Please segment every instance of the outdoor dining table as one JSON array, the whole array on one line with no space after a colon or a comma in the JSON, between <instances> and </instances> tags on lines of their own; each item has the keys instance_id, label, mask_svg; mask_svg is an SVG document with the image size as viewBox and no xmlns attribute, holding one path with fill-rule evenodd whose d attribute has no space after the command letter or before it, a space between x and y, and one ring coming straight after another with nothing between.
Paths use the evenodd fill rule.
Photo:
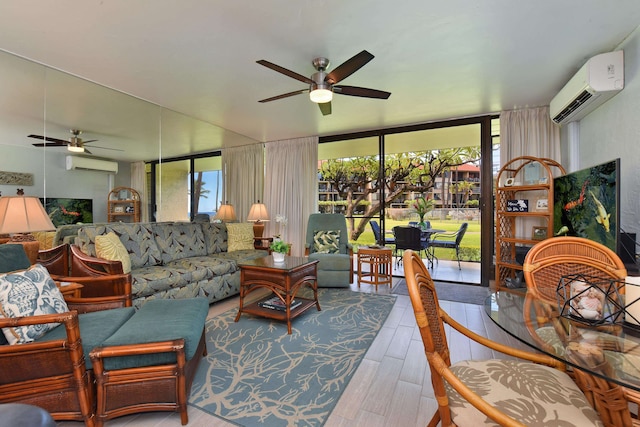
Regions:
<instances>
[{"instance_id":1,"label":"outdoor dining table","mask_svg":"<svg viewBox=\"0 0 640 427\"><path fill-rule=\"evenodd\" d=\"M421 229L421 240L427 242L426 252L427 260L429 264L429 268L433 268L434 260L437 260L433 249L430 244L431 239L434 234L443 233L447 231L443 229L430 228L416 227ZM393 235L393 230L385 231L385 234ZM405 226L408 227L415 227L410 225Z\"/></svg>"}]
</instances>

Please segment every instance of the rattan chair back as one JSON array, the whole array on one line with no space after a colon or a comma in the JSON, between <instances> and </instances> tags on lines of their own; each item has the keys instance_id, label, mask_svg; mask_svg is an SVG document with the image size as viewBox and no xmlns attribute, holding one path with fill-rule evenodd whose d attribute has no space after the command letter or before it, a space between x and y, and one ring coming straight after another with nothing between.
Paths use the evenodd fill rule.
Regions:
<instances>
[{"instance_id":1,"label":"rattan chair back","mask_svg":"<svg viewBox=\"0 0 640 427\"><path fill-rule=\"evenodd\" d=\"M533 246L527 254L523 265L524 277L528 291L536 297L552 303L557 301L557 288L560 281L563 276L578 274L622 280L626 277L627 273L625 266L617 254L607 247L589 239L578 237L567 236L547 239Z\"/></svg>"}]
</instances>

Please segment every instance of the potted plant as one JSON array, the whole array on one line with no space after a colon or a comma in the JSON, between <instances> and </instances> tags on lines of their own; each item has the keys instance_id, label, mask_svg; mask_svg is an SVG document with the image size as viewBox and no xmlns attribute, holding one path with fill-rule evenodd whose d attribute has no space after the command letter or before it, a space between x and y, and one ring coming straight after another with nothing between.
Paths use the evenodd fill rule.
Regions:
<instances>
[{"instance_id":1,"label":"potted plant","mask_svg":"<svg viewBox=\"0 0 640 427\"><path fill-rule=\"evenodd\" d=\"M275 262L283 262L285 254L289 252L290 248L290 244L287 243L280 239L276 239L271 243L270 248Z\"/></svg>"},{"instance_id":2,"label":"potted plant","mask_svg":"<svg viewBox=\"0 0 640 427\"><path fill-rule=\"evenodd\" d=\"M419 216L420 222L419 220L419 225L422 229L425 225L424 221L424 217L433 207L433 201L426 199L423 197L419 197L415 199L413 206Z\"/></svg>"}]
</instances>

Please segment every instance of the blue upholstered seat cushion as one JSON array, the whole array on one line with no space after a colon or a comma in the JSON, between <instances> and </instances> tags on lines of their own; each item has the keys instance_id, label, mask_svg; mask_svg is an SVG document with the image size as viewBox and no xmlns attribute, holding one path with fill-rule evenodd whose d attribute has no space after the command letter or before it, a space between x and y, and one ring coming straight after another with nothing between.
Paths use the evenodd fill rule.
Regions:
<instances>
[{"instance_id":1,"label":"blue upholstered seat cushion","mask_svg":"<svg viewBox=\"0 0 640 427\"><path fill-rule=\"evenodd\" d=\"M160 299L148 301L116 332L103 342L103 346L113 346L149 343L183 338L185 342L185 353L188 361L194 356L202 335L209 307L207 298L193 298L188 299L170 300ZM104 363L105 370L110 370L175 363L176 361L175 353L171 352L113 358L105 358Z\"/></svg>"},{"instance_id":2,"label":"blue upholstered seat cushion","mask_svg":"<svg viewBox=\"0 0 640 427\"><path fill-rule=\"evenodd\" d=\"M318 267L318 271L345 271L349 272L352 261L348 254L326 253L311 253L308 258L311 260L319 260Z\"/></svg>"},{"instance_id":3,"label":"blue upholstered seat cushion","mask_svg":"<svg viewBox=\"0 0 640 427\"><path fill-rule=\"evenodd\" d=\"M5 273L29 268L31 264L22 245L20 244L2 244L0 247L0 273Z\"/></svg>"},{"instance_id":4,"label":"blue upholstered seat cushion","mask_svg":"<svg viewBox=\"0 0 640 427\"><path fill-rule=\"evenodd\" d=\"M127 307L81 314L78 316L84 356L87 369L91 369L92 365L89 356L89 352L94 348L101 345L104 341L114 333L128 320L132 317L135 312L134 307ZM61 324L38 340L37 342L64 339L66 339L66 331L64 325Z\"/></svg>"}]
</instances>

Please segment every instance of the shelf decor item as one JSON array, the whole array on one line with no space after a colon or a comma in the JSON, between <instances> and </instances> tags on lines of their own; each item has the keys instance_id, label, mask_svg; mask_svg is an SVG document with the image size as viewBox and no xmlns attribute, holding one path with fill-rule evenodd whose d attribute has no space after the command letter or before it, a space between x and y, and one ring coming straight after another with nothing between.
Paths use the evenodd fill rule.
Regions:
<instances>
[{"instance_id":1,"label":"shelf decor item","mask_svg":"<svg viewBox=\"0 0 640 427\"><path fill-rule=\"evenodd\" d=\"M561 316L567 318L591 325L610 324L619 324L623 322L625 315L624 293L621 288L625 286L623 282L611 279L580 274L561 276L557 290L558 308Z\"/></svg>"}]
</instances>

